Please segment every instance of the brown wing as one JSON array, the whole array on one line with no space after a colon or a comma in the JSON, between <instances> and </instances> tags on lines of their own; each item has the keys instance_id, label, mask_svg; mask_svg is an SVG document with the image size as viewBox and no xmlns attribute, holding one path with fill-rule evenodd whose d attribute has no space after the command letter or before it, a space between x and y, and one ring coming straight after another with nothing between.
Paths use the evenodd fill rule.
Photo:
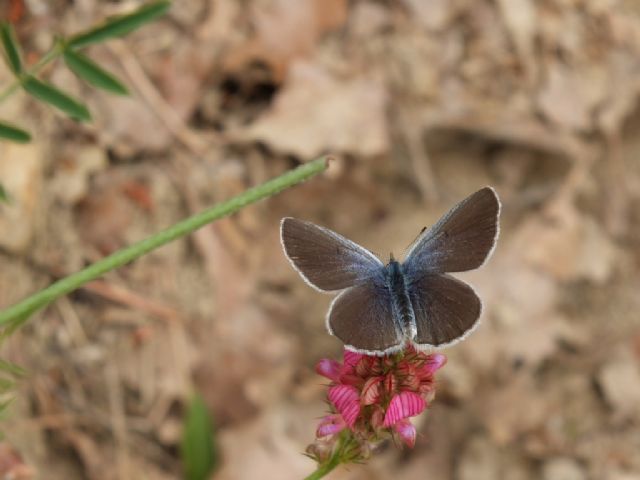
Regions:
<instances>
[{"instance_id":1,"label":"brown wing","mask_svg":"<svg viewBox=\"0 0 640 480\"><path fill-rule=\"evenodd\" d=\"M432 274L413 281L407 287L410 300L413 308L417 330L414 342L420 347L437 346L444 346L460 340L470 333L478 323L482 309L482 302L471 286L449 275Z\"/></svg>"},{"instance_id":2,"label":"brown wing","mask_svg":"<svg viewBox=\"0 0 640 480\"><path fill-rule=\"evenodd\" d=\"M496 242L499 230L498 221L500 210L500 203L496 193L491 187L485 187L457 204L434 225L425 231L414 244L403 263L403 269L408 276L420 276L425 273L438 273L467 271L477 268L483 264L490 255Z\"/></svg>"},{"instance_id":3,"label":"brown wing","mask_svg":"<svg viewBox=\"0 0 640 480\"><path fill-rule=\"evenodd\" d=\"M311 223L288 217L283 219L281 223L281 241L286 255L294 268L298 271L305 281L315 288L324 291L330 291L341 290L359 283L380 272L384 267L381 261L370 252L357 244L330 230Z\"/></svg>"},{"instance_id":4,"label":"brown wing","mask_svg":"<svg viewBox=\"0 0 640 480\"><path fill-rule=\"evenodd\" d=\"M390 293L384 284L382 278L377 281L373 281L346 289L335 298L327 315L327 327L330 333L342 340L346 347L351 350L374 355L381 355L401 348L404 342L401 330L393 318Z\"/></svg>"}]
</instances>

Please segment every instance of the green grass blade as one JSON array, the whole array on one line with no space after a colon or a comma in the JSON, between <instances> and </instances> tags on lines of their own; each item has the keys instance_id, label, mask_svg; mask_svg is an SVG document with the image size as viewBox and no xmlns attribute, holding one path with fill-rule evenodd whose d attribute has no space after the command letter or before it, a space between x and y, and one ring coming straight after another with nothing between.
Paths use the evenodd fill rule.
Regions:
<instances>
[{"instance_id":1,"label":"green grass blade","mask_svg":"<svg viewBox=\"0 0 640 480\"><path fill-rule=\"evenodd\" d=\"M26 375L26 371L20 366L8 361L0 359L0 372L6 372L17 378L23 377Z\"/></svg>"},{"instance_id":2,"label":"green grass blade","mask_svg":"<svg viewBox=\"0 0 640 480\"><path fill-rule=\"evenodd\" d=\"M15 381L8 379L4 378L0 378L0 394L4 394L14 389L15 385Z\"/></svg>"},{"instance_id":3,"label":"green grass blade","mask_svg":"<svg viewBox=\"0 0 640 480\"><path fill-rule=\"evenodd\" d=\"M98 43L113 38L122 36L153 20L167 11L171 5L170 1L164 0L150 3L129 14L118 16L108 19L105 23L86 32L75 35L69 39L68 45L74 48L81 48L91 44Z\"/></svg>"},{"instance_id":4,"label":"green grass blade","mask_svg":"<svg viewBox=\"0 0 640 480\"><path fill-rule=\"evenodd\" d=\"M2 22L0 25L0 39L4 48L7 58L7 62L10 68L16 75L20 74L23 70L21 58L18 44L13 27L9 22Z\"/></svg>"},{"instance_id":5,"label":"green grass blade","mask_svg":"<svg viewBox=\"0 0 640 480\"><path fill-rule=\"evenodd\" d=\"M183 436L181 446L181 456L186 480L207 480L217 464L217 453L214 441L214 435L212 421L205 403L202 397L196 394L191 401L187 413L184 425Z\"/></svg>"},{"instance_id":6,"label":"green grass blade","mask_svg":"<svg viewBox=\"0 0 640 480\"><path fill-rule=\"evenodd\" d=\"M5 139L13 141L19 143L28 143L31 139L31 135L27 132L16 126L5 122L0 122L0 139Z\"/></svg>"},{"instance_id":7,"label":"green grass blade","mask_svg":"<svg viewBox=\"0 0 640 480\"><path fill-rule=\"evenodd\" d=\"M62 111L72 118L82 121L87 121L92 118L86 106L77 100L68 95L52 85L43 82L32 76L26 76L22 83L23 88L30 94L41 101L48 103Z\"/></svg>"},{"instance_id":8,"label":"green grass blade","mask_svg":"<svg viewBox=\"0 0 640 480\"><path fill-rule=\"evenodd\" d=\"M96 87L115 94L122 95L127 95L129 90L113 75L103 69L85 55L67 48L63 55L66 64L73 73L88 83Z\"/></svg>"},{"instance_id":9,"label":"green grass blade","mask_svg":"<svg viewBox=\"0 0 640 480\"><path fill-rule=\"evenodd\" d=\"M132 262L143 255L185 235L191 233L209 223L234 213L248 205L271 196L302 182L326 170L330 156L324 156L287 172L262 184L252 188L228 200L215 205L179 222L164 230L134 244L119 250L83 269L59 280L0 312L0 337L19 327L34 313L61 296L70 292L110 271Z\"/></svg>"}]
</instances>

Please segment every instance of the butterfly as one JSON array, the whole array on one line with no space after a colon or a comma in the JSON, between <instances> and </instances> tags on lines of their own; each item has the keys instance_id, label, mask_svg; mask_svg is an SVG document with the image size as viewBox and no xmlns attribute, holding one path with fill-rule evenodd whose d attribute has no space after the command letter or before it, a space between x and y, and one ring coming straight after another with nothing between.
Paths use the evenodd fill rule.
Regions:
<instances>
[{"instance_id":1,"label":"butterfly","mask_svg":"<svg viewBox=\"0 0 640 480\"><path fill-rule=\"evenodd\" d=\"M500 200L492 187L485 187L469 196L450 209L436 224L422 231L410 247L403 262L396 261L392 256L386 265L370 251L331 230L306 221L286 217L281 220L281 240L285 254L294 268L309 285L322 292L340 292L333 300L326 316L326 325L329 333L339 338L348 350L371 355L383 355L398 351L411 343L420 350L451 345L463 339L477 327L482 310L482 302L472 287L448 274L476 269L485 263L494 250L499 232Z\"/></svg>"}]
</instances>

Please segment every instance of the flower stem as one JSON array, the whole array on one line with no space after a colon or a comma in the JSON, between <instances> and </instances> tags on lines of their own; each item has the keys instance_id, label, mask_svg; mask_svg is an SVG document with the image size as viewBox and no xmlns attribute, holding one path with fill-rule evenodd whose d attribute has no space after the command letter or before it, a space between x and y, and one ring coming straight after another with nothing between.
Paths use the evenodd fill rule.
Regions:
<instances>
[{"instance_id":1,"label":"flower stem","mask_svg":"<svg viewBox=\"0 0 640 480\"><path fill-rule=\"evenodd\" d=\"M126 264L157 248L192 232L213 221L236 212L245 206L271 196L285 189L302 182L326 169L330 157L321 157L256 187L252 188L229 200L218 204L200 213L194 215L148 238L117 251L82 270L59 280L48 287L30 296L0 313L0 326L12 331L23 323L34 313L59 297L68 293L110 271Z\"/></svg>"},{"instance_id":2,"label":"flower stem","mask_svg":"<svg viewBox=\"0 0 640 480\"><path fill-rule=\"evenodd\" d=\"M337 467L341 462L340 454L337 450L328 460L319 465L315 471L305 478L305 480L315 480L323 478L327 474Z\"/></svg>"},{"instance_id":3,"label":"flower stem","mask_svg":"<svg viewBox=\"0 0 640 480\"><path fill-rule=\"evenodd\" d=\"M320 463L315 471L305 478L305 480L314 480L322 478L333 470L342 463L345 464L356 462L362 459L361 453L362 453L361 445L357 439L353 436L350 430L346 429L341 432L337 438L330 457Z\"/></svg>"}]
</instances>

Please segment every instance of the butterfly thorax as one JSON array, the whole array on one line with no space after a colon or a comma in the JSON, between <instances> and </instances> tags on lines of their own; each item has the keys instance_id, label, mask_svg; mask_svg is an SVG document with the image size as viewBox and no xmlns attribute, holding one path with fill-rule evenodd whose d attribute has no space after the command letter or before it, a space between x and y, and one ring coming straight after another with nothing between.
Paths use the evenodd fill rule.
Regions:
<instances>
[{"instance_id":1,"label":"butterfly thorax","mask_svg":"<svg viewBox=\"0 0 640 480\"><path fill-rule=\"evenodd\" d=\"M401 264L392 258L386 268L387 286L391 294L392 302L393 316L397 327L403 334L405 338L413 339L416 333L414 314L406 286L405 279Z\"/></svg>"}]
</instances>

